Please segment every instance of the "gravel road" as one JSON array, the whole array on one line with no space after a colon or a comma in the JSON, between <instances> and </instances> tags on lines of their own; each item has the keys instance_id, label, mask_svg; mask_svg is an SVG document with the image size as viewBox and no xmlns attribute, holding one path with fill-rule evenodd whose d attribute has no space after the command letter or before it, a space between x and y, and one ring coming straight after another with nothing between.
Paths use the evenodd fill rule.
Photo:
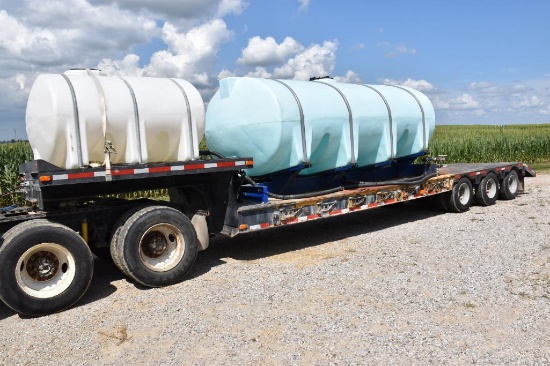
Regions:
<instances>
[{"instance_id":1,"label":"gravel road","mask_svg":"<svg viewBox=\"0 0 550 366\"><path fill-rule=\"evenodd\" d=\"M487 208L474 206L464 214L443 214L413 202L277 229L229 238L216 238L207 251L200 253L191 275L183 283L165 288L147 289L126 280L111 263L96 260L94 280L88 292L76 306L61 313L39 318L23 318L0 303L0 364L112 365L119 364L205 365L218 364L244 365L411 364L510 364L537 365L550 364L550 175L542 174L527 181L527 193Z\"/></svg>"}]
</instances>

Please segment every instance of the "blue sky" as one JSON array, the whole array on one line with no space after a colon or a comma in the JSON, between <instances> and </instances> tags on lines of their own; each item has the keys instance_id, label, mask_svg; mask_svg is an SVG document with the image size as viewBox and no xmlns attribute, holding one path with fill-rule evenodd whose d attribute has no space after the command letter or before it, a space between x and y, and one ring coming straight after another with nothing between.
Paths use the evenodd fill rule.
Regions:
<instances>
[{"instance_id":1,"label":"blue sky","mask_svg":"<svg viewBox=\"0 0 550 366\"><path fill-rule=\"evenodd\" d=\"M110 74L176 77L187 79L197 87L207 102L216 90L218 79L229 75L304 79L312 76L331 75L342 81L371 84L389 83L411 86L427 94L435 105L437 124L473 124L550 123L550 1L469 1L453 2L429 0L415 2L398 0L382 2L370 1L290 0L180 0L0 0L0 140L26 137L24 122L26 98L36 76L41 73L60 73L72 67L98 67Z\"/></svg>"}]
</instances>

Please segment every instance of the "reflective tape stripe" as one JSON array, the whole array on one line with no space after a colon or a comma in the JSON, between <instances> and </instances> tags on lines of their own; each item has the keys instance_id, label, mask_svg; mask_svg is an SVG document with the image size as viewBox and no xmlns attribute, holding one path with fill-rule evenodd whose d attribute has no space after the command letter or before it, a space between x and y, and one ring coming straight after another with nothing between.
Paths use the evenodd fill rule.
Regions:
<instances>
[{"instance_id":1,"label":"reflective tape stripe","mask_svg":"<svg viewBox=\"0 0 550 366\"><path fill-rule=\"evenodd\" d=\"M222 168L242 166L246 166L246 161L236 161L213 163L189 164L167 166L149 167L145 168L119 169L114 168L111 173L113 176L136 175L158 173L183 171L187 171ZM97 171L93 172L82 172L58 174L53 174L51 179L56 181L65 180L84 179L89 178L104 177L106 173L105 171Z\"/></svg>"}]
</instances>

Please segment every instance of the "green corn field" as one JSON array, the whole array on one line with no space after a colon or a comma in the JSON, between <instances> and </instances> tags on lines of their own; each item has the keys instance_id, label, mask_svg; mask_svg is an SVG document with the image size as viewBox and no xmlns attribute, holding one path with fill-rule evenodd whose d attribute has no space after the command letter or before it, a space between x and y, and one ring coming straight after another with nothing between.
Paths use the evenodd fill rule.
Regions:
<instances>
[{"instance_id":1,"label":"green corn field","mask_svg":"<svg viewBox=\"0 0 550 366\"><path fill-rule=\"evenodd\" d=\"M538 169L548 170L550 166L550 124L541 124L539 125L505 125L501 126L483 125L459 125L437 126L429 145L429 149L432 156L441 155L447 155L446 162L450 163L461 162L524 162ZM19 195L13 193L18 183L18 169L20 164L32 159L32 153L29 143L24 141L0 144L0 207L4 207L13 203L24 204ZM166 191L150 191L128 194L123 197L130 198L144 197L166 199ZM204 140L201 144L201 149L207 149Z\"/></svg>"},{"instance_id":2,"label":"green corn field","mask_svg":"<svg viewBox=\"0 0 550 366\"><path fill-rule=\"evenodd\" d=\"M462 162L466 163L473 162L515 162L520 161L536 167L542 167L550 165L550 124L542 124L538 125L505 125L501 126L483 125L463 125L436 126L435 133L429 144L429 148L432 155L447 155L446 162L451 163Z\"/></svg>"},{"instance_id":3,"label":"green corn field","mask_svg":"<svg viewBox=\"0 0 550 366\"><path fill-rule=\"evenodd\" d=\"M19 181L19 165L24 162L32 160L33 156L29 143L24 141L16 141L18 142L6 143L1 143L0 146L0 206L4 207L13 203L20 204L24 202L19 194L14 193Z\"/></svg>"}]
</instances>

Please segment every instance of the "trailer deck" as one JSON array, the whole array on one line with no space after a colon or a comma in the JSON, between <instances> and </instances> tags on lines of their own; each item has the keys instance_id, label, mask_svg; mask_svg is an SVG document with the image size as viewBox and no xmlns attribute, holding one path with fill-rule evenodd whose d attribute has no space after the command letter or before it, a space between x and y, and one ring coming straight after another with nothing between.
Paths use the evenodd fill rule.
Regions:
<instances>
[{"instance_id":1,"label":"trailer deck","mask_svg":"<svg viewBox=\"0 0 550 366\"><path fill-rule=\"evenodd\" d=\"M523 177L535 177L535 172L525 163L489 163L473 164L461 163L444 165L438 169L438 175L425 181L422 185L409 185L401 184L377 186L352 189L317 197L289 200L270 199L267 203L251 205L243 204L238 209L239 224L237 228L226 228L226 234L233 236L242 233L302 222L364 210L426 197L450 191L453 189L453 183L463 177L471 178L473 184L479 184L480 180L490 172L494 172L501 180L509 170L516 170L519 174L520 191L523 191Z\"/></svg>"}]
</instances>

